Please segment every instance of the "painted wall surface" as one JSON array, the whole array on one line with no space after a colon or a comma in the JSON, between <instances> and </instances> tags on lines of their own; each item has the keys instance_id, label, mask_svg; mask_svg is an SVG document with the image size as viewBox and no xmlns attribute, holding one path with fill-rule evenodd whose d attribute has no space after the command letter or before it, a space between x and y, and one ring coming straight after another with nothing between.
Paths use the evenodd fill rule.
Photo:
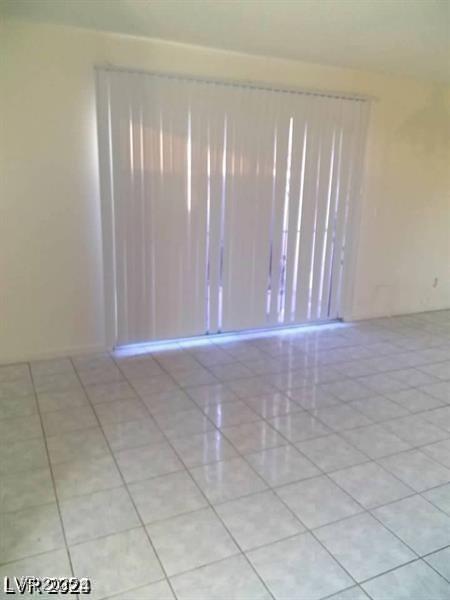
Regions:
<instances>
[{"instance_id":1,"label":"painted wall surface","mask_svg":"<svg viewBox=\"0 0 450 600\"><path fill-rule=\"evenodd\" d=\"M158 41L61 27L6 21L0 26L0 122L0 362L64 353L73 353L103 348L105 343L100 201L96 130L94 65L108 64L147 70L181 72L232 79L263 81L287 86L359 93L375 96L369 129L359 246L352 298L346 318L361 318L450 307L450 203L448 90L441 86L415 80L394 78L374 73L258 57Z\"/></svg>"}]
</instances>

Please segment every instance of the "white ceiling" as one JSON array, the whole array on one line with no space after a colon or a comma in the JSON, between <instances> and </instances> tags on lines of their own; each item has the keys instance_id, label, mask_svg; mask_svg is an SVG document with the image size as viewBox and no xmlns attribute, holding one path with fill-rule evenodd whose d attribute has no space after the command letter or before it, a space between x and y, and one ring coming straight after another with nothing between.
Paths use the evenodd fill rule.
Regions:
<instances>
[{"instance_id":1,"label":"white ceiling","mask_svg":"<svg viewBox=\"0 0 450 600\"><path fill-rule=\"evenodd\" d=\"M29 20L64 24L106 31L159 38L255 54L308 61L339 66L368 69L401 75L444 81L450 80L449 55L449 14L450 0L0 0L1 11L4 15Z\"/></svg>"}]
</instances>

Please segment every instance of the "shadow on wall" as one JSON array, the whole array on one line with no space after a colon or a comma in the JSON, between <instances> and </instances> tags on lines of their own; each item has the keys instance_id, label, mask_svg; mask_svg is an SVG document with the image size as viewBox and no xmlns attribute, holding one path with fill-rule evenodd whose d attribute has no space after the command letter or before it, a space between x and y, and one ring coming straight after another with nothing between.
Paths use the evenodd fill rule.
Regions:
<instances>
[{"instance_id":1,"label":"shadow on wall","mask_svg":"<svg viewBox=\"0 0 450 600\"><path fill-rule=\"evenodd\" d=\"M412 146L418 155L433 155L437 157L448 157L450 149L450 113L447 108L446 101L446 90L440 86L433 90L426 105L411 116L400 126L396 132L397 139Z\"/></svg>"}]
</instances>

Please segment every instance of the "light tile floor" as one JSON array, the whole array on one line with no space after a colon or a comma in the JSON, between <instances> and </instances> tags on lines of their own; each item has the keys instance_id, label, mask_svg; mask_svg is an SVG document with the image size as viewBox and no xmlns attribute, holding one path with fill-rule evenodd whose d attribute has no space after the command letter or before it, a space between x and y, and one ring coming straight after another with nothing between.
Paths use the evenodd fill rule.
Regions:
<instances>
[{"instance_id":1,"label":"light tile floor","mask_svg":"<svg viewBox=\"0 0 450 600\"><path fill-rule=\"evenodd\" d=\"M450 310L408 316L196 342L163 345L145 353L124 352L48 360L0 366L0 576L69 576L92 578L92 598L208 600L316 600L327 598L338 600L450 600Z\"/></svg>"}]
</instances>

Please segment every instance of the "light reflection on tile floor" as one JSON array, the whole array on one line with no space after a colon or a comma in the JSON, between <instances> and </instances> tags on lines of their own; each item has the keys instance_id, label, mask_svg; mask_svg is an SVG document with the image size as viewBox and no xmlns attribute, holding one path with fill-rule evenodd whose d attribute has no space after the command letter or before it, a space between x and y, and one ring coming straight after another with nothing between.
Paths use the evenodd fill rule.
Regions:
<instances>
[{"instance_id":1,"label":"light reflection on tile floor","mask_svg":"<svg viewBox=\"0 0 450 600\"><path fill-rule=\"evenodd\" d=\"M239 337L159 345L150 352L101 354L0 366L0 577L30 575L91 577L94 598L208 600L318 600L322 598L390 600L449 600L450 594L450 310L405 316Z\"/></svg>"}]
</instances>

